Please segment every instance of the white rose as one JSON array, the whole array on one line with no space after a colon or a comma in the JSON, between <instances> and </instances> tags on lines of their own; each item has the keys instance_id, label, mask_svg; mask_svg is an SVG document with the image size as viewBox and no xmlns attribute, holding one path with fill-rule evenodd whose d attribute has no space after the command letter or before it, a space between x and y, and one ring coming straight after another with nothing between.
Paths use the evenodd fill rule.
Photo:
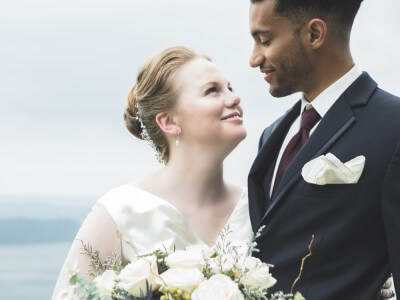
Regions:
<instances>
[{"instance_id":1,"label":"white rose","mask_svg":"<svg viewBox=\"0 0 400 300\"><path fill-rule=\"evenodd\" d=\"M269 268L267 264L261 262L258 258L250 257L246 257L243 266L245 273L241 279L241 283L248 286L254 286L268 288L272 287L276 283L276 279L272 277L272 276L269 272Z\"/></svg>"},{"instance_id":2,"label":"white rose","mask_svg":"<svg viewBox=\"0 0 400 300\"><path fill-rule=\"evenodd\" d=\"M115 284L115 280L117 276L115 272L111 270L106 270L103 274L95 278L93 281L95 283L101 297L106 296L111 296L113 288Z\"/></svg>"},{"instance_id":3,"label":"white rose","mask_svg":"<svg viewBox=\"0 0 400 300\"><path fill-rule=\"evenodd\" d=\"M201 271L202 270L205 263L204 259L203 258L203 253L200 251L190 251L178 250L168 255L165 259L166 264L171 268L196 268L200 270Z\"/></svg>"},{"instance_id":4,"label":"white rose","mask_svg":"<svg viewBox=\"0 0 400 300\"><path fill-rule=\"evenodd\" d=\"M247 269L254 269L262 266L263 264L263 263L260 259L255 257L249 256L250 257L245 257L244 262L243 260L242 268Z\"/></svg>"},{"instance_id":5,"label":"white rose","mask_svg":"<svg viewBox=\"0 0 400 300\"><path fill-rule=\"evenodd\" d=\"M233 256L229 254L223 254L213 258L211 258L207 260L209 267L211 270L213 274L217 274L226 272L230 270L235 267L235 260Z\"/></svg>"},{"instance_id":6,"label":"white rose","mask_svg":"<svg viewBox=\"0 0 400 300\"><path fill-rule=\"evenodd\" d=\"M204 279L203 274L196 268L173 268L166 271L159 276L162 278L157 281L160 285L165 285L169 287L174 287L179 288L189 293L191 293Z\"/></svg>"},{"instance_id":7,"label":"white rose","mask_svg":"<svg viewBox=\"0 0 400 300\"><path fill-rule=\"evenodd\" d=\"M204 245L196 245L194 246L190 246L186 247L186 250L189 251L198 251L202 253L203 254L203 258L208 259L212 257L215 253L215 250L211 247Z\"/></svg>"},{"instance_id":8,"label":"white rose","mask_svg":"<svg viewBox=\"0 0 400 300\"><path fill-rule=\"evenodd\" d=\"M141 297L141 291L145 296L147 292L146 285L146 280L150 286L151 285L153 291L159 288L159 285L155 282L158 275L157 258L154 256L149 256L147 257L140 258L132 262L125 267L118 276L119 282L118 286L128 292L132 295L136 297Z\"/></svg>"},{"instance_id":9,"label":"white rose","mask_svg":"<svg viewBox=\"0 0 400 300\"><path fill-rule=\"evenodd\" d=\"M213 275L209 280L207 280L202 282L196 290L192 293L191 298L193 300L244 300L244 298L238 287L238 285L234 282L227 276L222 274Z\"/></svg>"}]
</instances>

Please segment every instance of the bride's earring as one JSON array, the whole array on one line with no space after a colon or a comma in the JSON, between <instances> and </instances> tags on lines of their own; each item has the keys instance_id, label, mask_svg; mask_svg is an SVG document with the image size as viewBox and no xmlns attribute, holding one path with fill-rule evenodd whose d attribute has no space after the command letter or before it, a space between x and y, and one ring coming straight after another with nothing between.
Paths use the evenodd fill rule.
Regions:
<instances>
[{"instance_id":1,"label":"bride's earring","mask_svg":"<svg viewBox=\"0 0 400 300\"><path fill-rule=\"evenodd\" d=\"M176 143L175 141L176 146L179 146L180 144L180 133L181 131L179 127L177 130L177 136Z\"/></svg>"}]
</instances>

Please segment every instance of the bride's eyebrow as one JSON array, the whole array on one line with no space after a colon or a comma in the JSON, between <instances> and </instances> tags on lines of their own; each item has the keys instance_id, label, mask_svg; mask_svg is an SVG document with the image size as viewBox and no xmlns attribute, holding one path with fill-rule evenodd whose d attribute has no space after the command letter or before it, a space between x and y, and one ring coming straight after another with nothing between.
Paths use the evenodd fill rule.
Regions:
<instances>
[{"instance_id":1,"label":"bride's eyebrow","mask_svg":"<svg viewBox=\"0 0 400 300\"><path fill-rule=\"evenodd\" d=\"M209 86L214 85L221 85L221 82L217 81L212 81L208 82L202 85L201 88L202 89ZM225 84L229 87L231 87L231 83L229 82L224 82L224 84Z\"/></svg>"}]
</instances>

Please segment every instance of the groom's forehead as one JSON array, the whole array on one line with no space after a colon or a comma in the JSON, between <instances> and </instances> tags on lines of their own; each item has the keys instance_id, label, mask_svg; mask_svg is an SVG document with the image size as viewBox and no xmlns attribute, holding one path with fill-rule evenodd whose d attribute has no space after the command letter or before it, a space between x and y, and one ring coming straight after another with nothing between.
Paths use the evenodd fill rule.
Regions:
<instances>
[{"instance_id":1,"label":"groom's forehead","mask_svg":"<svg viewBox=\"0 0 400 300\"><path fill-rule=\"evenodd\" d=\"M250 29L252 33L258 30L265 29L264 27L271 26L284 20L284 18L278 14L275 13L275 1L271 0L266 0L264 1L255 3L250 6L249 20L250 22Z\"/></svg>"},{"instance_id":2,"label":"groom's forehead","mask_svg":"<svg viewBox=\"0 0 400 300\"><path fill-rule=\"evenodd\" d=\"M250 12L250 17L253 18L260 18L262 19L266 17L271 17L275 15L276 15L276 4L275 0L263 0L265 1L256 2L251 4L249 12Z\"/></svg>"}]
</instances>

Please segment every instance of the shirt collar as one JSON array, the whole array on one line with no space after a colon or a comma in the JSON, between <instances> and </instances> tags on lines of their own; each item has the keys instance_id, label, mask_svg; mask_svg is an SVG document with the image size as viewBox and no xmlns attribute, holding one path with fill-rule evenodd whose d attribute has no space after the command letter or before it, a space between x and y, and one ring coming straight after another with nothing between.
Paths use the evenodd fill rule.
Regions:
<instances>
[{"instance_id":1,"label":"shirt collar","mask_svg":"<svg viewBox=\"0 0 400 300\"><path fill-rule=\"evenodd\" d=\"M321 93L310 103L305 97L303 93L301 103L301 112L303 112L306 105L311 103L313 108L317 111L319 115L323 118L328 111L333 105L336 101L344 92L362 73L362 72L356 64L352 69L327 88Z\"/></svg>"}]
</instances>

